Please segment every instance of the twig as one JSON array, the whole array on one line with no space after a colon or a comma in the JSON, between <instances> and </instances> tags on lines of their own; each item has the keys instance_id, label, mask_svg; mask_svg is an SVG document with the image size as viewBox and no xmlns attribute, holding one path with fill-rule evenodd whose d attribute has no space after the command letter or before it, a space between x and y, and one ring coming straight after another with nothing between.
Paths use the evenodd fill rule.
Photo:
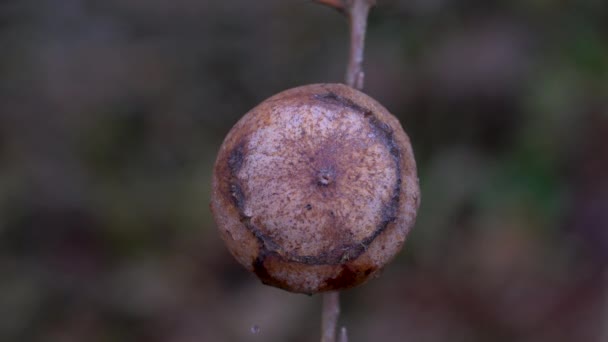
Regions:
<instances>
[{"instance_id":1,"label":"twig","mask_svg":"<svg viewBox=\"0 0 608 342\"><path fill-rule=\"evenodd\" d=\"M323 294L322 325L322 333L321 342L335 342L336 332L337 323L340 311L339 298L339 292L330 292Z\"/></svg>"},{"instance_id":2,"label":"twig","mask_svg":"<svg viewBox=\"0 0 608 342\"><path fill-rule=\"evenodd\" d=\"M601 326L600 337L597 341L608 341L608 270L604 270L604 289L605 289L603 301L604 301L603 310L604 311L601 320L604 322Z\"/></svg>"},{"instance_id":3,"label":"twig","mask_svg":"<svg viewBox=\"0 0 608 342\"><path fill-rule=\"evenodd\" d=\"M364 84L364 79L363 64L365 37L367 25L367 18L371 7L375 6L375 0L312 0L314 2L331 7L346 15L350 23L350 44L349 59L345 78L346 84L354 88L361 90ZM339 292L330 292L323 295L322 328L322 335L321 342L336 342L336 330L340 311L339 296ZM345 327L341 327L339 342L348 342L347 332Z\"/></svg>"},{"instance_id":4,"label":"twig","mask_svg":"<svg viewBox=\"0 0 608 342\"><path fill-rule=\"evenodd\" d=\"M350 24L350 50L348 63L345 80L347 85L360 90L363 88L364 80L363 64L364 54L365 37L367 25L367 18L370 10L375 4L375 0L313 0L314 2L331 7L343 13L348 17Z\"/></svg>"},{"instance_id":5,"label":"twig","mask_svg":"<svg viewBox=\"0 0 608 342\"><path fill-rule=\"evenodd\" d=\"M340 335L339 342L348 342L347 330L346 327L342 327L341 330Z\"/></svg>"},{"instance_id":6,"label":"twig","mask_svg":"<svg viewBox=\"0 0 608 342\"><path fill-rule=\"evenodd\" d=\"M343 12L344 10L344 0L313 0L313 2L314 2L331 7L339 11L339 12Z\"/></svg>"},{"instance_id":7,"label":"twig","mask_svg":"<svg viewBox=\"0 0 608 342\"><path fill-rule=\"evenodd\" d=\"M346 75L346 84L360 90L363 88L364 79L363 64L365 37L367 25L367 19L370 8L375 4L375 0L344 0L351 3L347 11L350 22L350 49L349 60Z\"/></svg>"}]
</instances>

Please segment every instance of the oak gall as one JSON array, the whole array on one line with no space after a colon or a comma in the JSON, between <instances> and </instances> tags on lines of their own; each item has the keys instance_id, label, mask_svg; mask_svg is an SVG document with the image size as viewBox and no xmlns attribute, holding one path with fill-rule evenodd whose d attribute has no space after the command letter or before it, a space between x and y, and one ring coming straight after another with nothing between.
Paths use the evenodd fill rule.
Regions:
<instances>
[{"instance_id":1,"label":"oak gall","mask_svg":"<svg viewBox=\"0 0 608 342\"><path fill-rule=\"evenodd\" d=\"M263 283L294 292L307 293L344 289L358 285L379 272L398 252L415 220L420 198L416 166L410 142L398 120L376 101L363 93L342 84L313 84L286 90L266 100L250 111L230 130L220 149L213 171L211 209L222 237L233 256L245 267L256 274Z\"/></svg>"}]
</instances>

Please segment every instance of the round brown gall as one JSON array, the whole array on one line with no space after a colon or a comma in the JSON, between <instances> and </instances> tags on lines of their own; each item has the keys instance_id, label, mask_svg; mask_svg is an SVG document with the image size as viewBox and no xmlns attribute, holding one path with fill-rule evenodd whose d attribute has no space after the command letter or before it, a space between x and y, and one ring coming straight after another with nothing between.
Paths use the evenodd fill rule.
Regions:
<instances>
[{"instance_id":1,"label":"round brown gall","mask_svg":"<svg viewBox=\"0 0 608 342\"><path fill-rule=\"evenodd\" d=\"M260 278L263 283L290 291L309 294L352 287L362 283L379 272L399 252L415 220L420 198L416 166L409 139L397 119L375 100L361 92L341 84L313 84L286 90L266 100L250 111L231 129L220 148L213 172L211 208L222 238L237 261Z\"/></svg>"}]
</instances>

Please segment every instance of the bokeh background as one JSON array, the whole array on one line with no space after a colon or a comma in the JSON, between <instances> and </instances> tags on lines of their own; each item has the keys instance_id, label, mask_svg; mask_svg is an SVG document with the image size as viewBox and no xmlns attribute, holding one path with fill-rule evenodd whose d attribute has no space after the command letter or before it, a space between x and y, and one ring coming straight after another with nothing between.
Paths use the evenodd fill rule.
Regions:
<instances>
[{"instance_id":1,"label":"bokeh background","mask_svg":"<svg viewBox=\"0 0 608 342\"><path fill-rule=\"evenodd\" d=\"M263 286L232 259L219 238L209 210L210 176L217 149L228 130L248 109L275 93L300 84L343 81L348 49L347 21L334 11L305 0L172 0L4 0L0 6L0 341L173 341L315 341L319 339L320 297L297 295ZM366 91L397 115L411 138L419 165L422 199L418 222L400 255L378 279L344 293L342 323L349 328L350 341L608 341L608 97L608 1L379 0L370 17L366 54Z\"/></svg>"}]
</instances>

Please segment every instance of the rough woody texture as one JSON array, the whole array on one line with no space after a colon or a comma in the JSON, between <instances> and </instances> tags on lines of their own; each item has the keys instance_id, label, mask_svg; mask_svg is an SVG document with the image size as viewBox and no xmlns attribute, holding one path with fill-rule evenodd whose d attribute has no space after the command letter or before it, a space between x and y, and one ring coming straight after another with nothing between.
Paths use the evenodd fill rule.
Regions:
<instances>
[{"instance_id":1,"label":"rough woody texture","mask_svg":"<svg viewBox=\"0 0 608 342\"><path fill-rule=\"evenodd\" d=\"M294 292L311 293L348 288L362 283L389 262L401 248L408 232L414 223L419 202L419 189L415 162L409 140L397 119L376 101L361 92L341 84L313 84L284 91L266 100L249 112L232 128L222 145L215 164L211 207L223 239L238 262L257 275L263 283Z\"/></svg>"}]
</instances>

